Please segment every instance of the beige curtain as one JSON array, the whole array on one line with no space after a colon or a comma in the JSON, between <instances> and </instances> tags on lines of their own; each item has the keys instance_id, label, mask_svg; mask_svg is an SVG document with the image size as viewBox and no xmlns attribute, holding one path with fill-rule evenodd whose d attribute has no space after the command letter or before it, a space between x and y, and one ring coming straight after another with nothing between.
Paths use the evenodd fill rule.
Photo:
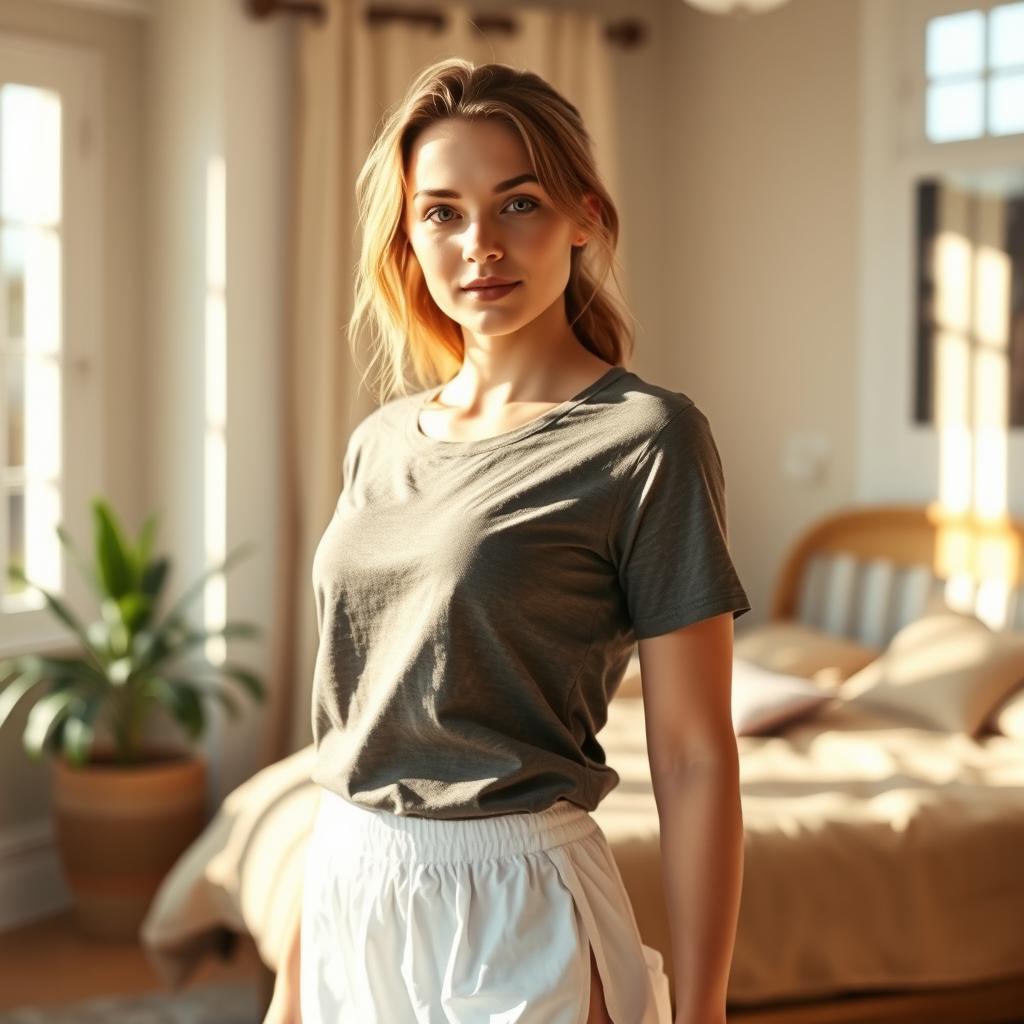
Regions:
<instances>
[{"instance_id":1,"label":"beige curtain","mask_svg":"<svg viewBox=\"0 0 1024 1024\"><path fill-rule=\"evenodd\" d=\"M343 453L351 430L373 407L373 400L358 384L362 364L354 365L343 329L352 311L352 272L358 257L354 182L382 114L401 99L410 81L424 66L445 57L460 56L478 63L496 61L536 71L578 106L593 138L599 168L615 200L619 194L615 156L613 45L605 39L604 19L592 12L523 7L508 15L517 31L481 30L466 6L438 6L445 27L406 20L369 24L364 2L329 0L327 21L300 25L297 37L296 115L289 292L289 326L283 364L284 437L276 614L270 638L268 725L261 762L268 765L311 742L311 680L318 642L311 579L312 557L338 497Z\"/></svg>"}]
</instances>

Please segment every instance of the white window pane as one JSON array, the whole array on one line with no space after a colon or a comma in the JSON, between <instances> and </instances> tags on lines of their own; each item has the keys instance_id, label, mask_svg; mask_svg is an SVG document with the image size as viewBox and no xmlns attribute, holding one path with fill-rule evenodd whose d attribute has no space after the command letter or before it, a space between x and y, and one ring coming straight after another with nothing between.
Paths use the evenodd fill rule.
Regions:
<instances>
[{"instance_id":1,"label":"white window pane","mask_svg":"<svg viewBox=\"0 0 1024 1024\"><path fill-rule=\"evenodd\" d=\"M995 7L990 13L989 28L989 65L994 68L1004 68L1014 66L1024 66L1024 1Z\"/></svg>"},{"instance_id":2,"label":"white window pane","mask_svg":"<svg viewBox=\"0 0 1024 1024\"><path fill-rule=\"evenodd\" d=\"M966 82L940 83L930 85L927 92L926 127L927 136L933 143L980 137L984 133L983 112L983 86L980 80Z\"/></svg>"},{"instance_id":3,"label":"white window pane","mask_svg":"<svg viewBox=\"0 0 1024 1024\"><path fill-rule=\"evenodd\" d=\"M54 353L61 348L62 311L61 292L61 241L56 231L49 228L31 228L24 231L24 321L21 339L26 351Z\"/></svg>"},{"instance_id":4,"label":"white window pane","mask_svg":"<svg viewBox=\"0 0 1024 1024\"><path fill-rule=\"evenodd\" d=\"M927 26L926 45L926 63L928 77L934 77L981 72L984 65L984 39L985 19L982 11L974 10L930 19Z\"/></svg>"},{"instance_id":5,"label":"white window pane","mask_svg":"<svg viewBox=\"0 0 1024 1024\"><path fill-rule=\"evenodd\" d=\"M61 500L57 485L44 481L28 480L25 489L24 542L26 575L35 583L48 589L59 590L63 588L60 560L60 543L55 531L61 517Z\"/></svg>"},{"instance_id":6,"label":"white window pane","mask_svg":"<svg viewBox=\"0 0 1024 1024\"><path fill-rule=\"evenodd\" d=\"M4 218L28 223L56 225L61 219L61 105L58 93L33 87L9 83L0 87L0 165L0 211Z\"/></svg>"},{"instance_id":7,"label":"white window pane","mask_svg":"<svg viewBox=\"0 0 1024 1024\"><path fill-rule=\"evenodd\" d=\"M1004 74L992 77L989 84L990 93L989 112L989 133L996 135L1001 135L1024 132L1024 74Z\"/></svg>"},{"instance_id":8,"label":"white window pane","mask_svg":"<svg viewBox=\"0 0 1024 1024\"><path fill-rule=\"evenodd\" d=\"M25 466L30 477L56 478L61 472L60 440L62 428L60 367L58 361L48 356L30 356L14 362L22 363L24 371L25 415Z\"/></svg>"}]
</instances>

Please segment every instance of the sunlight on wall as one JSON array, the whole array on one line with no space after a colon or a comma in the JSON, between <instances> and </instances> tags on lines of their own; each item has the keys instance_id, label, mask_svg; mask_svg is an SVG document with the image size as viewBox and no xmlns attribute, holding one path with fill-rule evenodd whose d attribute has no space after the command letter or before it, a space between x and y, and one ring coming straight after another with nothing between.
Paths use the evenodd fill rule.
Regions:
<instances>
[{"instance_id":1,"label":"sunlight on wall","mask_svg":"<svg viewBox=\"0 0 1024 1024\"><path fill-rule=\"evenodd\" d=\"M944 187L938 216L945 227L937 236L934 254L936 338L935 425L939 438L939 495L933 511L941 522L935 569L937 576L949 577L944 598L955 609L972 612L996 629L1007 622L1009 593L1018 584L1020 556L1017 543L1008 528L1009 316L1012 267L1009 255L1000 246L1005 235L1006 202L1001 197Z\"/></svg>"}]
</instances>

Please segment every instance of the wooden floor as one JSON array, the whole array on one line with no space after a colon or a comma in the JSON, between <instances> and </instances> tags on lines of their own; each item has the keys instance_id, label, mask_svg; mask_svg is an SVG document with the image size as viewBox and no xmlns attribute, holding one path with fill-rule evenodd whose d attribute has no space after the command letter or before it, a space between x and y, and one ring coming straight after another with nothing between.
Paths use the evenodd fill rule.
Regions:
<instances>
[{"instance_id":1,"label":"wooden floor","mask_svg":"<svg viewBox=\"0 0 1024 1024\"><path fill-rule=\"evenodd\" d=\"M24 1006L54 1006L102 996L162 991L165 987L138 944L104 942L79 934L68 912L0 934L0 1013ZM205 958L185 987L190 988L221 981L260 980L261 966L252 944L240 942L231 961L220 961L213 957Z\"/></svg>"},{"instance_id":2,"label":"wooden floor","mask_svg":"<svg viewBox=\"0 0 1024 1024\"><path fill-rule=\"evenodd\" d=\"M137 943L105 943L77 933L70 911L0 935L0 1013L24 1006L54 1006L102 996L165 990ZM939 1021L960 1024L1024 1024L1024 977L918 995L910 999L882 994L819 1003L730 1012L729 1019L739 1024L907 1024ZM241 938L230 962L207 956L189 980L186 989L220 981L252 980L267 1001L273 978L260 961L249 938Z\"/></svg>"}]
</instances>

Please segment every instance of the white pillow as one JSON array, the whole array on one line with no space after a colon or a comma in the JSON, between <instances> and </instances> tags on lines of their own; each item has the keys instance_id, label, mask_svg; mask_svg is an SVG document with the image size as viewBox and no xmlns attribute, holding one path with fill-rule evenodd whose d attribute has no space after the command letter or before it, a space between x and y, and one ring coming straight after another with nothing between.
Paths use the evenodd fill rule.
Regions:
<instances>
[{"instance_id":1,"label":"white pillow","mask_svg":"<svg viewBox=\"0 0 1024 1024\"><path fill-rule=\"evenodd\" d=\"M820 684L802 677L778 672L764 668L743 658L734 657L732 681L732 715L735 735L748 736L769 734L812 714L825 704L835 702L838 698L835 694L823 689Z\"/></svg>"},{"instance_id":2,"label":"white pillow","mask_svg":"<svg viewBox=\"0 0 1024 1024\"><path fill-rule=\"evenodd\" d=\"M825 703L835 701L837 697L817 683L802 677L766 669L744 658L734 657L731 690L733 726L736 735L763 735L811 714ZM639 657L634 651L615 697L639 698L643 695Z\"/></svg>"}]
</instances>

